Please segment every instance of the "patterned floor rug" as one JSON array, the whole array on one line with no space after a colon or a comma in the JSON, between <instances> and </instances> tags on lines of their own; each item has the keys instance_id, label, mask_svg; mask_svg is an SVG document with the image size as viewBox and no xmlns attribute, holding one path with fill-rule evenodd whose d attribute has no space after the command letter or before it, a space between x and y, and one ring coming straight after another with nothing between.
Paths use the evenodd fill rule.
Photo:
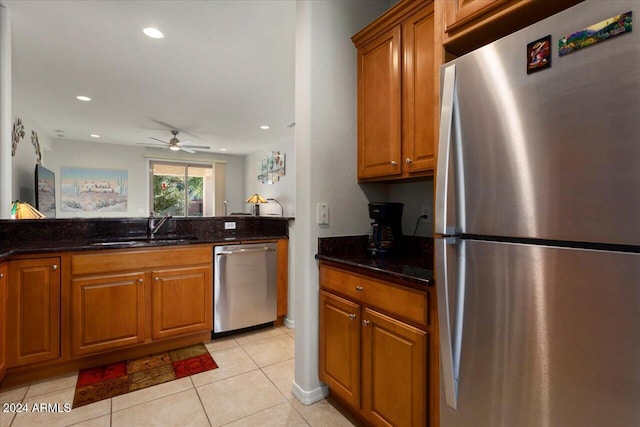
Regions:
<instances>
[{"instance_id":1,"label":"patterned floor rug","mask_svg":"<svg viewBox=\"0 0 640 427\"><path fill-rule=\"evenodd\" d=\"M73 408L78 407L123 394L217 368L218 366L202 343L171 351L159 353L131 360L119 362L95 368L84 369L79 372L73 404Z\"/></svg>"}]
</instances>

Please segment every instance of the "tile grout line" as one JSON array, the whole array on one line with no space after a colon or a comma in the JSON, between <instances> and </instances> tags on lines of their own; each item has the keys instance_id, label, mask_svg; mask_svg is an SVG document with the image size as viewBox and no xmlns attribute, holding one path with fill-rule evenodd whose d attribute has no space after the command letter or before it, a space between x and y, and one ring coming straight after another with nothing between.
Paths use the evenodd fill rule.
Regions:
<instances>
[{"instance_id":1,"label":"tile grout line","mask_svg":"<svg viewBox=\"0 0 640 427\"><path fill-rule=\"evenodd\" d=\"M202 397L200 395L198 391L198 389L192 379L191 375L189 378L195 391L197 396L208 423L209 423L209 426L213 426L213 424L205 407L202 401Z\"/></svg>"}]
</instances>

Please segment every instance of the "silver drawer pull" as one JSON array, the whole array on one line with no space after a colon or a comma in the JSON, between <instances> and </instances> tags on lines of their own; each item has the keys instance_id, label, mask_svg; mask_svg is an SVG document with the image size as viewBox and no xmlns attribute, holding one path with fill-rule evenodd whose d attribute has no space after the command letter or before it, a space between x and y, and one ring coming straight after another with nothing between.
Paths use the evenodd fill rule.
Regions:
<instances>
[{"instance_id":1,"label":"silver drawer pull","mask_svg":"<svg viewBox=\"0 0 640 427\"><path fill-rule=\"evenodd\" d=\"M411 164L412 163L412 159L410 158L406 158L405 161L407 164Z\"/></svg>"},{"instance_id":2,"label":"silver drawer pull","mask_svg":"<svg viewBox=\"0 0 640 427\"><path fill-rule=\"evenodd\" d=\"M350 320L354 320L356 316L355 314L349 314L348 316Z\"/></svg>"},{"instance_id":3,"label":"silver drawer pull","mask_svg":"<svg viewBox=\"0 0 640 427\"><path fill-rule=\"evenodd\" d=\"M355 287L356 291L361 292L364 290L363 286L359 286L359 285Z\"/></svg>"},{"instance_id":4,"label":"silver drawer pull","mask_svg":"<svg viewBox=\"0 0 640 427\"><path fill-rule=\"evenodd\" d=\"M394 165L394 167L398 165L398 162L396 161L392 161L390 162L393 167Z\"/></svg>"},{"instance_id":5,"label":"silver drawer pull","mask_svg":"<svg viewBox=\"0 0 640 427\"><path fill-rule=\"evenodd\" d=\"M363 326L367 326L371 323L370 322L369 320L363 320L363 323L362 321Z\"/></svg>"}]
</instances>

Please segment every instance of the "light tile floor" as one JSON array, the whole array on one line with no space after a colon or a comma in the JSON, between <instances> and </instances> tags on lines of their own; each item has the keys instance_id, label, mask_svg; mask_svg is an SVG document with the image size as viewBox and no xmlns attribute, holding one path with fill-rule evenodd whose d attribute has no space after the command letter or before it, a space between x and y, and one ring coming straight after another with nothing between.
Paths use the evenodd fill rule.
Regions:
<instances>
[{"instance_id":1,"label":"light tile floor","mask_svg":"<svg viewBox=\"0 0 640 427\"><path fill-rule=\"evenodd\" d=\"M189 426L353 426L348 420L328 402L324 400L308 406L300 404L291 393L294 376L294 331L283 327L274 327L214 340L206 345L220 368L101 401L66 412L62 411L63 405L72 403L77 377L77 373L0 392L0 427L45 426L111 427L154 426L180 427ZM28 403L30 410L35 403L60 404L61 412L24 413L4 412L5 403Z\"/></svg>"}]
</instances>

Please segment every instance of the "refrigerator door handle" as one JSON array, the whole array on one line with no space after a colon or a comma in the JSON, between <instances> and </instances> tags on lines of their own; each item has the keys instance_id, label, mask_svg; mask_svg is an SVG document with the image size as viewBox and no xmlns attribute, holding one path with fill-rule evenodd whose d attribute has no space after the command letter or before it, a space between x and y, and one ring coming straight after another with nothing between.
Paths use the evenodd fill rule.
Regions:
<instances>
[{"instance_id":1,"label":"refrigerator door handle","mask_svg":"<svg viewBox=\"0 0 640 427\"><path fill-rule=\"evenodd\" d=\"M435 238L436 283L441 356L442 376L445 393L445 401L452 409L457 409L458 393L458 384L462 336L465 288L464 283L465 273L464 269L466 264L464 258L465 246L464 241L449 237L449 238ZM457 258L456 284L452 284L449 277L449 263L447 255L447 245L457 244L459 251ZM452 311L450 303L452 285L455 286L456 301Z\"/></svg>"},{"instance_id":2,"label":"refrigerator door handle","mask_svg":"<svg viewBox=\"0 0 640 427\"><path fill-rule=\"evenodd\" d=\"M453 126L456 74L456 70L455 65L451 65L444 70L444 75L442 91L442 98L438 149L435 206L436 204L435 217L435 233L443 235L452 234L454 231L447 228L447 210L449 167L451 151L452 130Z\"/></svg>"}]
</instances>

